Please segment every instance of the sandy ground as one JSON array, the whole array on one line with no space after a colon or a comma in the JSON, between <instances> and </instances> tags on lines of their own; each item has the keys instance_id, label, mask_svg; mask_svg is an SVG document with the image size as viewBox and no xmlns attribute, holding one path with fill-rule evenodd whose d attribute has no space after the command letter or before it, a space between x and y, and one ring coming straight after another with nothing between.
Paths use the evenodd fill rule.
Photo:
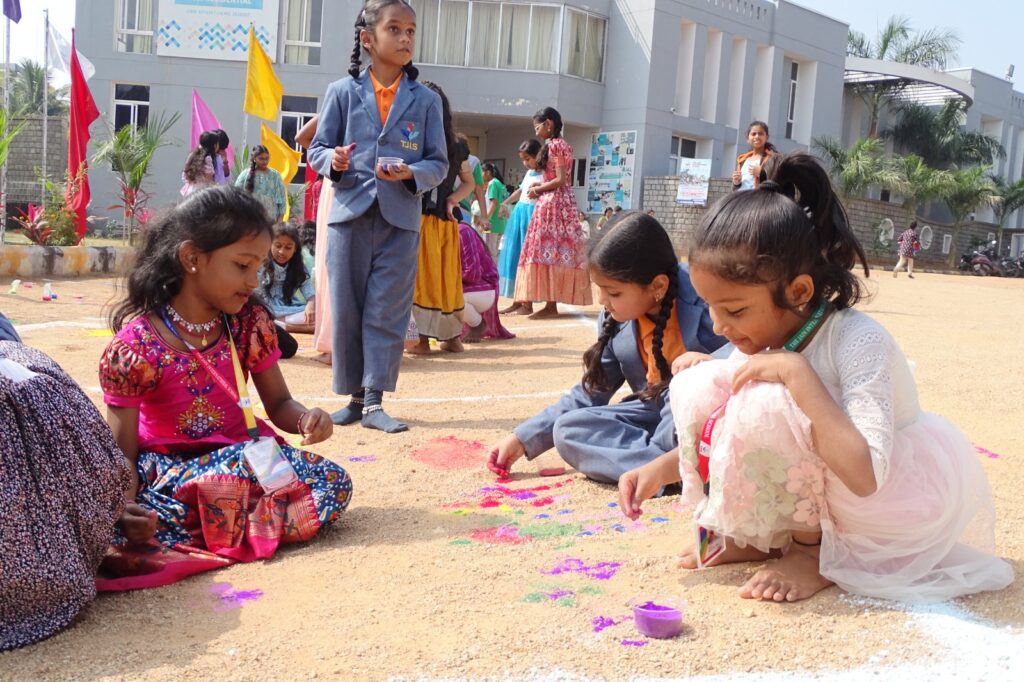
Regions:
<instances>
[{"instance_id":1,"label":"sandy ground","mask_svg":"<svg viewBox=\"0 0 1024 682\"><path fill-rule=\"evenodd\" d=\"M509 321L518 339L472 347L465 354L405 360L398 391L387 403L392 414L411 423L411 432L390 436L351 426L315 449L349 469L355 481L355 500L339 525L305 546L282 550L273 561L233 567L157 590L100 597L69 629L40 644L0 656L0 678L9 679L256 679L279 678L381 679L466 678L606 679L709 676L713 679L803 679L817 675L846 679L1007 679L1024 663L1024 591L1021 581L1003 593L979 595L925 610L849 597L834 587L800 604L755 603L737 598L736 588L757 565L737 565L696 573L674 569L673 556L690 541L690 526L669 498L651 503L642 523L632 524L613 509L614 489L572 474L540 479L538 469L560 463L555 452L519 466L505 490L480 491L495 483L483 466L484 448L578 380L581 353L593 340L596 309L586 309L551 322ZM921 274L913 281L882 274L866 308L891 330L915 365L923 406L955 419L977 445L994 490L999 519L996 551L1024 571L1024 437L1021 432L1024 400L1024 345L1020 337L1024 281ZM109 279L56 282L57 302L40 302L40 285L0 299L0 307L21 326L26 342L51 354L99 401L96 361L108 339L100 318L115 289ZM635 631L626 602L637 594L685 597L687 629L675 640L647 640ZM290 388L305 403L335 410L343 403L329 391L329 370L313 361L308 336L298 358L282 363Z\"/></svg>"}]
</instances>

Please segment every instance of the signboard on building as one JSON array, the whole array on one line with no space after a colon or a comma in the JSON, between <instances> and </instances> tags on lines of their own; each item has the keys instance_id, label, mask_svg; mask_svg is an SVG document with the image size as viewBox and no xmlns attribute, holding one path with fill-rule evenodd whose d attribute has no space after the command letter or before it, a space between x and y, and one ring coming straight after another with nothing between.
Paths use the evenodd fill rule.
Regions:
<instances>
[{"instance_id":1,"label":"signboard on building","mask_svg":"<svg viewBox=\"0 0 1024 682\"><path fill-rule=\"evenodd\" d=\"M587 188L587 213L602 213L605 208L621 206L625 211L632 208L637 131L624 131L622 132L602 132L593 134L589 160Z\"/></svg>"},{"instance_id":2,"label":"signboard on building","mask_svg":"<svg viewBox=\"0 0 1024 682\"><path fill-rule=\"evenodd\" d=\"M679 162L678 185L676 203L682 205L706 205L708 194L712 159L702 159L680 158Z\"/></svg>"},{"instance_id":3,"label":"signboard on building","mask_svg":"<svg viewBox=\"0 0 1024 682\"><path fill-rule=\"evenodd\" d=\"M250 26L254 27L257 38L272 61L276 58L280 0L159 0L158 28L156 34L158 55L190 58L246 61L248 57L248 33Z\"/></svg>"}]
</instances>

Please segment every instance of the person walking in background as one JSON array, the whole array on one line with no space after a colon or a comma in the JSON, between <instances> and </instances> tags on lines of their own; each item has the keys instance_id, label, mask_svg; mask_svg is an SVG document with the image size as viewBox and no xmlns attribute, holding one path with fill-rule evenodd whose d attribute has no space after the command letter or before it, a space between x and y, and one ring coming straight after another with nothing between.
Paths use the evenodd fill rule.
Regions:
<instances>
[{"instance_id":1,"label":"person walking in background","mask_svg":"<svg viewBox=\"0 0 1024 682\"><path fill-rule=\"evenodd\" d=\"M516 278L515 299L523 301L546 301L545 307L529 316L532 320L557 316L557 302L575 305L591 305L592 295L585 254L586 243L578 222L578 209L569 176L573 161L573 149L562 137L562 119L558 110L548 107L536 113L533 119L535 133L545 141L537 163L542 170L544 181L530 188L527 195L538 199L524 243Z\"/></svg>"},{"instance_id":2,"label":"person walking in background","mask_svg":"<svg viewBox=\"0 0 1024 682\"><path fill-rule=\"evenodd\" d=\"M761 171L761 167L767 159L777 151L769 141L769 129L766 123L755 120L748 125L747 134L747 140L751 150L737 157L736 168L732 176L733 191L756 189Z\"/></svg>"},{"instance_id":3,"label":"person walking in background","mask_svg":"<svg viewBox=\"0 0 1024 682\"><path fill-rule=\"evenodd\" d=\"M275 222L282 220L287 210L286 189L281 175L275 170L269 167L270 157L269 149L260 144L251 147L251 167L241 172L234 185L243 188L254 195L264 207L271 219Z\"/></svg>"},{"instance_id":4,"label":"person walking in background","mask_svg":"<svg viewBox=\"0 0 1024 682\"><path fill-rule=\"evenodd\" d=\"M485 195L486 207L483 211L490 228L487 236L486 243L492 258L498 259L500 244L506 229L506 217L501 215L500 207L508 195L501 173L493 163L483 163L482 168L483 180L486 185Z\"/></svg>"},{"instance_id":5,"label":"person walking in background","mask_svg":"<svg viewBox=\"0 0 1024 682\"><path fill-rule=\"evenodd\" d=\"M541 143L535 139L528 139L520 145L518 154L523 165L527 170L519 188L505 199L500 210L507 210L511 204L515 204L507 223L504 243L499 260L499 295L508 298L515 299L515 288L516 276L523 244L535 207L535 199L528 197L530 188L543 181L543 176L537 165L537 159L541 150ZM513 304L499 312L505 314L528 315L533 313L532 301L513 300Z\"/></svg>"},{"instance_id":6,"label":"person walking in background","mask_svg":"<svg viewBox=\"0 0 1024 682\"><path fill-rule=\"evenodd\" d=\"M216 129L211 131L217 135L218 143L218 152L214 160L214 180L215 184L226 184L230 183L231 168L227 150L231 140L223 129Z\"/></svg>"},{"instance_id":7,"label":"person walking in background","mask_svg":"<svg viewBox=\"0 0 1024 682\"><path fill-rule=\"evenodd\" d=\"M908 273L908 277L913 279L914 256L920 248L920 244L916 230L917 226L917 221L912 221L907 229L902 233L898 239L898 253L899 259L893 270L893 277L896 278L899 270L905 265Z\"/></svg>"},{"instance_id":8,"label":"person walking in background","mask_svg":"<svg viewBox=\"0 0 1024 682\"><path fill-rule=\"evenodd\" d=\"M219 135L214 131L204 131L199 138L199 145L188 155L182 174L183 185L180 191L181 195L186 197L195 191L215 184L216 174L215 160L219 154Z\"/></svg>"}]
</instances>

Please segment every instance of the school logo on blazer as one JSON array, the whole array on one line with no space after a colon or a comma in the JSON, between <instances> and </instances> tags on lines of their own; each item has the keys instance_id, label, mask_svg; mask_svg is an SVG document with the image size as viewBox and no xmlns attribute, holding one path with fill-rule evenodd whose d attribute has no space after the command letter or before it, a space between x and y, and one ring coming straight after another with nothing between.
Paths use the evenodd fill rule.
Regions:
<instances>
[{"instance_id":1,"label":"school logo on blazer","mask_svg":"<svg viewBox=\"0 0 1024 682\"><path fill-rule=\"evenodd\" d=\"M402 140L400 142L402 148L414 151L418 151L419 145L415 140L419 137L419 132L416 128L416 124L412 122L405 122L401 129Z\"/></svg>"}]
</instances>

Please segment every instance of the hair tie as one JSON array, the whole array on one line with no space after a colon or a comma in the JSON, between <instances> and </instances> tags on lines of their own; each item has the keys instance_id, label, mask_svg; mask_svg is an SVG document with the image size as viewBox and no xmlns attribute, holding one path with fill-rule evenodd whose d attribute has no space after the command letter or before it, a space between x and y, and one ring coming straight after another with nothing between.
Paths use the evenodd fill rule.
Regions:
<instances>
[{"instance_id":1,"label":"hair tie","mask_svg":"<svg viewBox=\"0 0 1024 682\"><path fill-rule=\"evenodd\" d=\"M813 212L809 206L803 206L803 210L808 219L812 222L812 230L813 228L813 224L814 216Z\"/></svg>"},{"instance_id":2,"label":"hair tie","mask_svg":"<svg viewBox=\"0 0 1024 682\"><path fill-rule=\"evenodd\" d=\"M780 193L782 192L782 187L778 183L773 180L768 179L759 183L758 189L762 189L769 192Z\"/></svg>"}]
</instances>

